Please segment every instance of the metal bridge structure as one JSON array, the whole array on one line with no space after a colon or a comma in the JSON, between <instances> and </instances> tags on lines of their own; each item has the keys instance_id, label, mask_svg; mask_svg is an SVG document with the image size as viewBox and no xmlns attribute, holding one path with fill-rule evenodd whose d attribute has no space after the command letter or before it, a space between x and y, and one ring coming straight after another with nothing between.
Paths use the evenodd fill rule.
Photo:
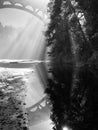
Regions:
<instances>
[{"instance_id":1,"label":"metal bridge structure","mask_svg":"<svg viewBox=\"0 0 98 130\"><path fill-rule=\"evenodd\" d=\"M33 0L0 0L0 9L7 8L14 8L16 9L25 11L31 14L36 17L40 20L45 23L45 22L47 18L47 12L46 5L40 5L42 4L37 5L36 0L35 1L35 3L33 3ZM32 126L39 123L40 122L45 121L49 119L50 111L50 106L47 100L47 96L43 97L40 101L28 108L27 108L29 123L30 126ZM45 75L46 71L45 73L45 68L42 64L42 66L38 68L37 66L37 68L39 76L43 83L44 88L46 87L46 83L42 80L47 76Z\"/></svg>"},{"instance_id":2,"label":"metal bridge structure","mask_svg":"<svg viewBox=\"0 0 98 130\"><path fill-rule=\"evenodd\" d=\"M47 8L46 3L42 3L41 5L41 2L38 6L37 2L38 4L37 0L33 1L34 0L0 0L0 8L13 8L25 11L31 14L39 19L44 22L46 21L47 17L47 9L46 6Z\"/></svg>"},{"instance_id":3,"label":"metal bridge structure","mask_svg":"<svg viewBox=\"0 0 98 130\"><path fill-rule=\"evenodd\" d=\"M29 126L32 126L38 124L40 121L40 123L44 121L49 120L50 112L50 107L49 103L47 99L47 96L43 97L40 101L28 108L27 109L29 124Z\"/></svg>"}]
</instances>

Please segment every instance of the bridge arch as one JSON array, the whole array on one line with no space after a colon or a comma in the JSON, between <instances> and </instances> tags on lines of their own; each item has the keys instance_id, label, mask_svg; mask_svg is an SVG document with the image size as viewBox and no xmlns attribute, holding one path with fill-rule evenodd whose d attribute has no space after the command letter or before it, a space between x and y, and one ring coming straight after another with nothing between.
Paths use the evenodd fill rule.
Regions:
<instances>
[{"instance_id":1,"label":"bridge arch","mask_svg":"<svg viewBox=\"0 0 98 130\"><path fill-rule=\"evenodd\" d=\"M37 124L37 122L45 121L49 119L50 113L50 104L48 103L47 96L43 97L40 101L33 105L28 108L27 109L29 124L31 126L35 124ZM43 119L42 117L43 115Z\"/></svg>"},{"instance_id":2,"label":"bridge arch","mask_svg":"<svg viewBox=\"0 0 98 130\"><path fill-rule=\"evenodd\" d=\"M31 1L30 3L30 0L20 0L22 1L18 0L0 0L0 6L1 10L3 8L13 8L25 11L31 14L39 19L43 22L45 22L47 18L47 13L46 9L41 9L41 8L36 6L36 8Z\"/></svg>"}]
</instances>

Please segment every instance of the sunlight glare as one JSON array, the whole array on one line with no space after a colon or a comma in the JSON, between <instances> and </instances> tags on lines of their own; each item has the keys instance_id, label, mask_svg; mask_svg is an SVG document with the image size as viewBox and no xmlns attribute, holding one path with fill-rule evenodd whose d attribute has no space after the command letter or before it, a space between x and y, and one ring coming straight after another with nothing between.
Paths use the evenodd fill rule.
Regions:
<instances>
[{"instance_id":1,"label":"sunlight glare","mask_svg":"<svg viewBox=\"0 0 98 130\"><path fill-rule=\"evenodd\" d=\"M70 129L66 126L62 129L64 130L68 130Z\"/></svg>"}]
</instances>

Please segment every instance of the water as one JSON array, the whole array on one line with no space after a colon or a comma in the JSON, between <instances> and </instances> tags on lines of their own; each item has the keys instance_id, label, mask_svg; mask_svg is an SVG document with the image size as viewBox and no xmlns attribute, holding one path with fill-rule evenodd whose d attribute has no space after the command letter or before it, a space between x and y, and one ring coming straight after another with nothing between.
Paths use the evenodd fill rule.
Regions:
<instances>
[{"instance_id":1,"label":"water","mask_svg":"<svg viewBox=\"0 0 98 130\"><path fill-rule=\"evenodd\" d=\"M17 106L19 106L19 110L21 108L24 114L28 108L32 106L38 102L45 96L44 91L46 82L45 79L43 82L42 78L44 78L42 73L42 76L41 78L39 73L38 68L41 69L40 66L40 64L45 63L44 61L20 60L0 60L0 92L1 92L5 95L2 100L2 102L0 98L0 103L3 102L3 104L4 104L10 107L11 103L13 103L9 100L11 97L11 101L14 97L16 103L17 103ZM9 108L12 109L9 116L13 117L14 121L16 121L15 118L18 117L14 114L16 113L15 108ZM40 117L43 118L34 123L37 124L35 123L39 124L43 119L44 117ZM17 100L22 102L21 105L21 107L18 104L17 101ZM47 115L47 121L49 118L49 116L47 112L46 117ZM7 126L8 127L10 128L8 129L12 129L10 127L6 125L5 130ZM48 62L49 61L45 62L48 63ZM22 104L25 103L25 105ZM33 122L32 125L34 125ZM30 129L32 127L31 125ZM37 70L36 68L37 65ZM8 113L9 109L7 112ZM44 81L45 83L43 83ZM44 114L42 115L44 116ZM28 119L26 120L28 121ZM28 122L26 123L28 124ZM12 112L13 111L15 112Z\"/></svg>"}]
</instances>

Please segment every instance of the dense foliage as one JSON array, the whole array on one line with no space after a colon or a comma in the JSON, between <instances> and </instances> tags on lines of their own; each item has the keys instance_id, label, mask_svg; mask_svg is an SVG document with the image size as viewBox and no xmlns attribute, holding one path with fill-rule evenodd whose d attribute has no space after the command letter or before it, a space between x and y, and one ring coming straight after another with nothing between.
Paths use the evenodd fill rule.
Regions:
<instances>
[{"instance_id":1,"label":"dense foliage","mask_svg":"<svg viewBox=\"0 0 98 130\"><path fill-rule=\"evenodd\" d=\"M50 22L48 26L48 29L46 33L47 45L50 50L51 67L49 72L48 85L46 92L49 96L49 100L52 106L51 109L51 118L54 125L53 130L62 130L63 127L67 125L74 130L97 130L97 125L98 119L97 121L98 111L97 113L98 105L98 100L97 102L98 94L98 65L97 67L98 61L98 46L97 39L98 23L97 8L95 9L96 5L95 2L97 1L89 0L50 0L49 6L50 10L48 8L50 15Z\"/></svg>"}]
</instances>

